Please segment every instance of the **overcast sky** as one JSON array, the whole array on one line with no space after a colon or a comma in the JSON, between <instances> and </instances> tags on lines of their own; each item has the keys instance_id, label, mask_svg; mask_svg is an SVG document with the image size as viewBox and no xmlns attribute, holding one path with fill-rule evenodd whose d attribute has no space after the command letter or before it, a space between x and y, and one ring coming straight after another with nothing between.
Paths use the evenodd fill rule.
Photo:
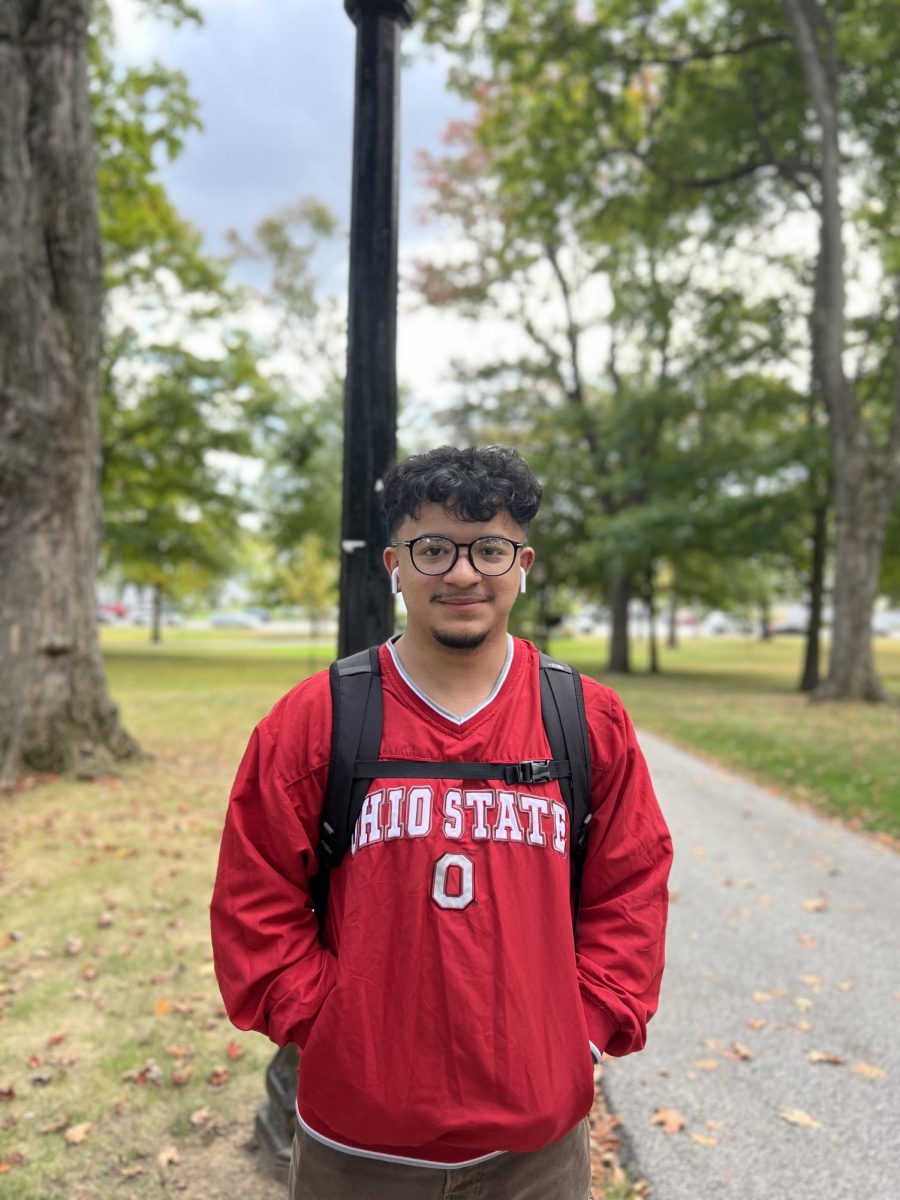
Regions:
<instances>
[{"instance_id":1,"label":"overcast sky","mask_svg":"<svg viewBox=\"0 0 900 1200\"><path fill-rule=\"evenodd\" d=\"M166 66L182 68L200 105L204 129L191 135L182 156L165 171L165 182L179 211L202 231L210 251L223 252L225 232L232 227L248 235L258 221L278 207L310 194L324 201L349 225L352 149L355 29L339 0L199 0L206 20L203 26L175 29L141 16L137 0L114 0L120 53L124 59L145 62L157 56ZM460 100L445 89L446 60L421 46L413 29L405 34L401 102L400 263L440 234L421 225L414 216L424 199L413 163L418 149L436 150L448 121L465 113ZM443 313L410 314L401 301L398 359L400 381L429 408L448 396L445 380L449 358L471 344L473 330Z\"/></svg>"}]
</instances>

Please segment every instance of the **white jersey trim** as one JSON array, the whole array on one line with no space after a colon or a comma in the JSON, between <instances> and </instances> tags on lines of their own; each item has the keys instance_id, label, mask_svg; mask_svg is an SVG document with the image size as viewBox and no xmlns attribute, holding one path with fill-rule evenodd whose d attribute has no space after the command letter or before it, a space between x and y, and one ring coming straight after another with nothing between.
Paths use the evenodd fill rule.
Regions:
<instances>
[{"instance_id":1,"label":"white jersey trim","mask_svg":"<svg viewBox=\"0 0 900 1200\"><path fill-rule=\"evenodd\" d=\"M512 635L507 634L507 652L504 664L491 692L483 702L461 717L438 704L417 686L406 672L394 648L394 639L388 640L387 645L398 673L413 693L441 716L459 725L463 724L482 711L494 700L506 679L513 661L514 647Z\"/></svg>"},{"instance_id":2,"label":"white jersey trim","mask_svg":"<svg viewBox=\"0 0 900 1200\"><path fill-rule=\"evenodd\" d=\"M295 1104L295 1110L298 1122L308 1135L322 1144L343 1153L363 1158L399 1163L405 1165L445 1170L449 1170L476 1165L499 1156L505 1152L499 1151L493 1152L461 1162L437 1162L372 1151L364 1151L358 1148L347 1146L316 1131L300 1115L299 1109Z\"/></svg>"}]
</instances>

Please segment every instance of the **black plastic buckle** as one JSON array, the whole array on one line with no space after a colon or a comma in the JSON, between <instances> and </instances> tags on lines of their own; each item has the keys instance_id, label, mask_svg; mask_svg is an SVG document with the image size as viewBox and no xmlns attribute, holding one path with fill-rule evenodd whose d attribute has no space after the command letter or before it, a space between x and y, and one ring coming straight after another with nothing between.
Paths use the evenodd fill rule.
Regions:
<instances>
[{"instance_id":1,"label":"black plastic buckle","mask_svg":"<svg viewBox=\"0 0 900 1200\"><path fill-rule=\"evenodd\" d=\"M550 771L551 760L531 760L509 765L505 781L526 784L551 782L552 777Z\"/></svg>"}]
</instances>

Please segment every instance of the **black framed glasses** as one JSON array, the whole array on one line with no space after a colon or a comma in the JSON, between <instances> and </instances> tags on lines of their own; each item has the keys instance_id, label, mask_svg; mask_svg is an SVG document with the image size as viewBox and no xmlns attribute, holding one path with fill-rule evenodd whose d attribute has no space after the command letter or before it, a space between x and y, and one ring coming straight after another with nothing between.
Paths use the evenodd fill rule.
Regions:
<instances>
[{"instance_id":1,"label":"black framed glasses","mask_svg":"<svg viewBox=\"0 0 900 1200\"><path fill-rule=\"evenodd\" d=\"M499 536L483 536L470 543L457 543L446 537L426 534L409 540L390 542L393 548L404 546L408 548L413 566L424 575L439 576L448 573L456 564L461 550L466 550L470 564L477 573L487 576L501 576L507 573L515 563L518 552L526 543Z\"/></svg>"}]
</instances>

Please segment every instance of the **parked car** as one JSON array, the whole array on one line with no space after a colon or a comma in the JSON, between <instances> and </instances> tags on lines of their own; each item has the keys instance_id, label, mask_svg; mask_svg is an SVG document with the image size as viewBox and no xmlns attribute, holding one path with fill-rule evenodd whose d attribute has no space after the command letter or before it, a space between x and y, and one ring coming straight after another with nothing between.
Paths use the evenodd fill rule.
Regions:
<instances>
[{"instance_id":1,"label":"parked car","mask_svg":"<svg viewBox=\"0 0 900 1200\"><path fill-rule=\"evenodd\" d=\"M254 614L243 612L220 612L212 615L210 619L210 627L222 629L254 629L259 627L260 621Z\"/></svg>"}]
</instances>

